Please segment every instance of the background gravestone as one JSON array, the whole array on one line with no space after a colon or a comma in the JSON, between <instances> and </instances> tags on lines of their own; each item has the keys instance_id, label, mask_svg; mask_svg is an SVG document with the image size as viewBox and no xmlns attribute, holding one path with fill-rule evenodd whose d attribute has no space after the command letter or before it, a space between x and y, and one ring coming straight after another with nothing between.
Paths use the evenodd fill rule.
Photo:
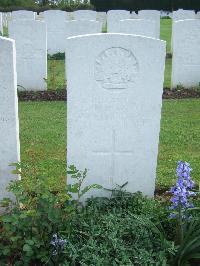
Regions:
<instances>
[{"instance_id":1,"label":"background gravestone","mask_svg":"<svg viewBox=\"0 0 200 266\"><path fill-rule=\"evenodd\" d=\"M155 38L157 37L157 30L155 21L150 20L134 19L131 19L127 20L121 20L119 24L119 32L121 33L125 33L129 34L140 35Z\"/></svg>"},{"instance_id":2,"label":"background gravestone","mask_svg":"<svg viewBox=\"0 0 200 266\"><path fill-rule=\"evenodd\" d=\"M49 10L44 12L44 16L47 27L47 45L48 53L52 55L53 54L60 53L58 52L64 53L65 49L66 38L65 33L66 12L65 11L55 10Z\"/></svg>"},{"instance_id":3,"label":"background gravestone","mask_svg":"<svg viewBox=\"0 0 200 266\"><path fill-rule=\"evenodd\" d=\"M200 80L200 20L196 19L194 20L181 20L174 22L173 45L172 71L172 88L176 87L177 85L181 85L185 87L199 86Z\"/></svg>"},{"instance_id":4,"label":"background gravestone","mask_svg":"<svg viewBox=\"0 0 200 266\"><path fill-rule=\"evenodd\" d=\"M10 167L9 164L16 163L20 161L19 141L19 130L18 111L17 88L16 60L15 44L13 40L0 37L0 135L1 139L0 144L0 200L4 197L8 197L9 193L5 190L11 180L15 179L17 175L10 174L14 167Z\"/></svg>"},{"instance_id":5,"label":"background gravestone","mask_svg":"<svg viewBox=\"0 0 200 266\"><path fill-rule=\"evenodd\" d=\"M173 21L183 20L188 19L195 19L195 11L191 10L186 10L180 9L176 11L173 11L172 15Z\"/></svg>"},{"instance_id":6,"label":"background gravestone","mask_svg":"<svg viewBox=\"0 0 200 266\"><path fill-rule=\"evenodd\" d=\"M132 11L131 14L131 19L137 19L138 17L139 16L135 13L137 12Z\"/></svg>"},{"instance_id":7,"label":"background gravestone","mask_svg":"<svg viewBox=\"0 0 200 266\"><path fill-rule=\"evenodd\" d=\"M44 79L47 79L47 47L46 28L46 24L40 21L23 20L19 21L11 21L9 24L9 36L16 41L17 61L18 84L20 90L25 90L42 91L47 89L46 83Z\"/></svg>"},{"instance_id":8,"label":"background gravestone","mask_svg":"<svg viewBox=\"0 0 200 266\"><path fill-rule=\"evenodd\" d=\"M162 101L166 47L165 42L155 39L131 35L114 33L116 34L97 34L67 38L67 47L68 55L66 59L68 104L67 136L67 153L68 165L74 165L79 169L88 169L88 176L84 185L99 184L108 189L118 188L127 182L125 189L131 192L140 191L149 196L153 196L155 184L157 159ZM93 190L86 196L107 196L110 192L103 190ZM74 181L68 179L69 183Z\"/></svg>"},{"instance_id":9,"label":"background gravestone","mask_svg":"<svg viewBox=\"0 0 200 266\"><path fill-rule=\"evenodd\" d=\"M12 14L12 20L35 20L36 18L36 14L35 12L23 10L18 10L20 11L13 11Z\"/></svg>"},{"instance_id":10,"label":"background gravestone","mask_svg":"<svg viewBox=\"0 0 200 266\"><path fill-rule=\"evenodd\" d=\"M102 23L97 21L90 21L86 20L78 21L72 20L74 21L66 22L66 37L76 36L79 35L90 34L97 33L101 33L102 29Z\"/></svg>"},{"instance_id":11,"label":"background gravestone","mask_svg":"<svg viewBox=\"0 0 200 266\"><path fill-rule=\"evenodd\" d=\"M160 37L160 11L154 10L140 10L138 13L138 18L140 19L144 19L151 20L155 21L157 29L157 37L155 37L159 39Z\"/></svg>"},{"instance_id":12,"label":"background gravestone","mask_svg":"<svg viewBox=\"0 0 200 266\"><path fill-rule=\"evenodd\" d=\"M97 12L92 10L78 10L73 12L73 16L74 20L96 20L97 18Z\"/></svg>"},{"instance_id":13,"label":"background gravestone","mask_svg":"<svg viewBox=\"0 0 200 266\"><path fill-rule=\"evenodd\" d=\"M125 10L109 10L107 13L107 32L110 33L115 33L119 32L119 21L121 20L130 19L131 17L131 15L129 11Z\"/></svg>"},{"instance_id":14,"label":"background gravestone","mask_svg":"<svg viewBox=\"0 0 200 266\"><path fill-rule=\"evenodd\" d=\"M176 11L173 11L172 14L172 26L171 43L171 49L173 52L173 43L174 27L174 22L181 20L190 19L194 19L196 18L195 11L191 10L186 10L180 9Z\"/></svg>"}]
</instances>

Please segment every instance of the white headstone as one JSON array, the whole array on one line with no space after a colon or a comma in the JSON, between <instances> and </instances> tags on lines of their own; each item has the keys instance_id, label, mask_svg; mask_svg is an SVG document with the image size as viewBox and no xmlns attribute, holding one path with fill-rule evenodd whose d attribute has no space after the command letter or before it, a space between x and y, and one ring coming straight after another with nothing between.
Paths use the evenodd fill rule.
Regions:
<instances>
[{"instance_id":1,"label":"white headstone","mask_svg":"<svg viewBox=\"0 0 200 266\"><path fill-rule=\"evenodd\" d=\"M160 37L160 11L154 10L140 10L138 13L138 18L141 19L146 19L155 21L157 28L157 37L155 37L159 39Z\"/></svg>"},{"instance_id":2,"label":"white headstone","mask_svg":"<svg viewBox=\"0 0 200 266\"><path fill-rule=\"evenodd\" d=\"M172 72L172 88L176 87L177 85L181 85L185 87L198 86L200 82L200 20L196 19L194 20L182 20L174 22L173 46Z\"/></svg>"},{"instance_id":3,"label":"white headstone","mask_svg":"<svg viewBox=\"0 0 200 266\"><path fill-rule=\"evenodd\" d=\"M67 48L68 54L66 62L68 90L67 151L68 165L74 165L79 169L88 169L88 176L83 186L97 183L108 189L118 188L127 182L126 190L132 192L140 191L149 196L153 196L155 185L157 157L158 149L164 74L166 43L162 41L155 39L125 34L106 34L96 34L67 38ZM111 193L105 190L92 190L87 196L105 196ZM68 177L69 183L73 181Z\"/></svg>"},{"instance_id":4,"label":"white headstone","mask_svg":"<svg viewBox=\"0 0 200 266\"><path fill-rule=\"evenodd\" d=\"M195 19L195 11L191 10L186 10L180 9L176 11L173 11L172 15L173 19L173 21L183 20L188 19Z\"/></svg>"},{"instance_id":5,"label":"white headstone","mask_svg":"<svg viewBox=\"0 0 200 266\"><path fill-rule=\"evenodd\" d=\"M44 20L44 12L41 12L37 15L36 19L42 21Z\"/></svg>"},{"instance_id":6,"label":"white headstone","mask_svg":"<svg viewBox=\"0 0 200 266\"><path fill-rule=\"evenodd\" d=\"M68 21L73 20L73 12L66 12L66 20Z\"/></svg>"},{"instance_id":7,"label":"white headstone","mask_svg":"<svg viewBox=\"0 0 200 266\"><path fill-rule=\"evenodd\" d=\"M65 31L66 13L65 11L55 10L50 10L44 12L45 21L47 26L47 45L48 53L52 55L60 52L63 53L65 50L65 46L66 40Z\"/></svg>"},{"instance_id":8,"label":"white headstone","mask_svg":"<svg viewBox=\"0 0 200 266\"><path fill-rule=\"evenodd\" d=\"M70 37L75 36L88 34L101 33L102 29L102 23L97 21L87 21L89 20L77 21L73 20L73 21L66 22L66 37Z\"/></svg>"},{"instance_id":9,"label":"white headstone","mask_svg":"<svg viewBox=\"0 0 200 266\"><path fill-rule=\"evenodd\" d=\"M199 10L196 14L196 19L200 19L200 12Z\"/></svg>"},{"instance_id":10,"label":"white headstone","mask_svg":"<svg viewBox=\"0 0 200 266\"><path fill-rule=\"evenodd\" d=\"M0 36L3 35L3 16L1 12L0 13Z\"/></svg>"},{"instance_id":11,"label":"white headstone","mask_svg":"<svg viewBox=\"0 0 200 266\"><path fill-rule=\"evenodd\" d=\"M39 21L23 20L25 21L11 21L9 24L9 36L16 41L17 61L17 65L18 81L19 89L23 90L27 90L40 91L46 90L46 83L44 79L48 78L47 77L47 48L46 27L46 23Z\"/></svg>"},{"instance_id":12,"label":"white headstone","mask_svg":"<svg viewBox=\"0 0 200 266\"><path fill-rule=\"evenodd\" d=\"M131 14L131 19L137 19L138 17L139 16L135 13L137 12L132 11Z\"/></svg>"},{"instance_id":13,"label":"white headstone","mask_svg":"<svg viewBox=\"0 0 200 266\"><path fill-rule=\"evenodd\" d=\"M171 49L173 52L173 43L174 27L174 22L181 20L190 19L194 19L196 18L195 11L191 10L186 10L180 9L176 11L173 11L172 14L172 27L171 44Z\"/></svg>"},{"instance_id":14,"label":"white headstone","mask_svg":"<svg viewBox=\"0 0 200 266\"><path fill-rule=\"evenodd\" d=\"M74 20L96 20L97 16L97 12L92 10L78 10L73 12L73 16Z\"/></svg>"},{"instance_id":15,"label":"white headstone","mask_svg":"<svg viewBox=\"0 0 200 266\"><path fill-rule=\"evenodd\" d=\"M125 33L137 35L140 35L153 38L157 38L157 29L155 21L150 20L138 19L131 19L127 20L121 20L119 26L119 32L121 33Z\"/></svg>"},{"instance_id":16,"label":"white headstone","mask_svg":"<svg viewBox=\"0 0 200 266\"><path fill-rule=\"evenodd\" d=\"M19 10L21 11L13 11L12 14L12 20L35 20L36 18L36 13L31 11L23 10Z\"/></svg>"},{"instance_id":17,"label":"white headstone","mask_svg":"<svg viewBox=\"0 0 200 266\"><path fill-rule=\"evenodd\" d=\"M6 38L0 37L0 101L0 135L1 139L0 144L0 199L10 196L6 189L10 181L16 179L15 175L11 174L13 167L8 166L12 163L16 163L20 161L19 136L18 106L17 91L17 85L16 62L16 57L15 44L13 40Z\"/></svg>"},{"instance_id":18,"label":"white headstone","mask_svg":"<svg viewBox=\"0 0 200 266\"><path fill-rule=\"evenodd\" d=\"M131 17L131 15L129 11L125 10L109 10L107 13L107 32L110 33L115 33L119 32L119 21L121 20L130 19Z\"/></svg>"}]
</instances>

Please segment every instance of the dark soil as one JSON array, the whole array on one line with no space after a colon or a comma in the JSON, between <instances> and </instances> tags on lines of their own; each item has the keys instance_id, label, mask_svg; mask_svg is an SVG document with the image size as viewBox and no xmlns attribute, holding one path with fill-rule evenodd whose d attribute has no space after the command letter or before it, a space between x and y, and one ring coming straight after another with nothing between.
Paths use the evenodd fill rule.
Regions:
<instances>
[{"instance_id":1,"label":"dark soil","mask_svg":"<svg viewBox=\"0 0 200 266\"><path fill-rule=\"evenodd\" d=\"M49 90L45 91L41 91L37 92L29 91L31 92L25 91L20 91L18 92L18 96L20 101L66 101L67 99L67 94L66 90ZM176 99L195 98L200 98L200 90L194 89L183 89L185 88L178 89L174 89L164 88L163 97L163 99Z\"/></svg>"}]
</instances>

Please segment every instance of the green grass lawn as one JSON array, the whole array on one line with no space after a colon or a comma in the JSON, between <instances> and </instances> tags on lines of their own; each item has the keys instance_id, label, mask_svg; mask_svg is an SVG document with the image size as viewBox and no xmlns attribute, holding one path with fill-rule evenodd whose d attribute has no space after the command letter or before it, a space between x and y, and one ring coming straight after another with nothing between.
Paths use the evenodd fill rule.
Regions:
<instances>
[{"instance_id":1,"label":"green grass lawn","mask_svg":"<svg viewBox=\"0 0 200 266\"><path fill-rule=\"evenodd\" d=\"M47 179L51 186L60 186L65 179L66 169L66 102L20 102L19 107L20 117L21 160L24 162L26 171L30 176L36 174ZM199 134L200 130L200 100L196 99L191 100L167 100L163 101L162 117L157 175L157 185L162 186L169 186L175 181L175 171L177 160L185 160L191 163L194 170L192 175L195 179L200 181L200 138ZM61 180L60 183L56 181ZM145 179L145 170L144 177Z\"/></svg>"},{"instance_id":2,"label":"green grass lawn","mask_svg":"<svg viewBox=\"0 0 200 266\"><path fill-rule=\"evenodd\" d=\"M170 53L171 51L171 40L172 24L172 20L170 19L161 19L160 22L161 20L160 27L160 38L161 40L165 40L167 43L167 52Z\"/></svg>"},{"instance_id":3,"label":"green grass lawn","mask_svg":"<svg viewBox=\"0 0 200 266\"><path fill-rule=\"evenodd\" d=\"M47 86L49 90L50 90L64 89L66 87L65 74L65 61L63 60L54 60L50 59L52 60L48 60L48 73Z\"/></svg>"}]
</instances>

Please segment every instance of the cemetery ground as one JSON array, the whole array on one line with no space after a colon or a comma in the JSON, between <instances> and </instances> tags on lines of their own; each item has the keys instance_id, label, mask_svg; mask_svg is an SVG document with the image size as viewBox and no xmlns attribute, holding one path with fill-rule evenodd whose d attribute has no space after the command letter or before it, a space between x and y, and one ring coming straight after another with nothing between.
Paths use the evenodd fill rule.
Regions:
<instances>
[{"instance_id":1,"label":"cemetery ground","mask_svg":"<svg viewBox=\"0 0 200 266\"><path fill-rule=\"evenodd\" d=\"M40 176L44 176L53 183L52 186L54 186L58 177L63 183L65 182L66 168L66 110L66 102L19 102L20 120L21 159L25 164L25 168L29 176L34 174L32 170ZM178 160L185 160L190 162L194 168L193 175L194 179L199 183L200 169L199 159L200 157L200 145L199 141L200 123L200 119L199 115L200 109L200 99L185 99L183 100L164 100L163 102L158 162L156 183L158 188L167 189L175 182L175 174L174 170Z\"/></svg>"},{"instance_id":2,"label":"cemetery ground","mask_svg":"<svg viewBox=\"0 0 200 266\"><path fill-rule=\"evenodd\" d=\"M9 209L9 200L4 201L4 207L8 207L7 214L0 216L0 265L67 265L106 265L143 265L175 265L200 265L199 257L200 237L199 211L192 211L192 220L191 213L179 202L173 213L169 208L169 201L173 194L169 192L170 186L174 185L177 179L176 172L177 161L188 161L193 169L192 176L198 190L200 171L200 145L199 141L200 123L200 99L171 99L163 100L158 160L155 199L149 199L138 193L133 194L125 193L123 188L116 187L110 199L102 198L90 199L84 207L80 206L79 202L70 198L73 193L78 194L78 200L81 193L80 184L84 173L71 169L75 179L76 185L72 187L66 185L66 148L67 144L66 127L66 102L62 101L31 101L19 102L20 141L21 147L21 165L17 165L17 173L21 173L22 179L11 184L10 189L15 195L17 200L13 210ZM50 59L48 67L50 76L47 82L49 90L58 90L63 89L65 83L64 74L64 60L54 60ZM161 20L161 34L168 42L168 53L170 50L170 42L169 33L171 26L171 20ZM165 86L169 87L170 81L171 59L169 58L166 65ZM193 198L194 206L199 207L199 197L197 193ZM190 168L186 173L190 176ZM147 174L144 169L144 179ZM188 194L190 190L187 186Z\"/></svg>"}]
</instances>

